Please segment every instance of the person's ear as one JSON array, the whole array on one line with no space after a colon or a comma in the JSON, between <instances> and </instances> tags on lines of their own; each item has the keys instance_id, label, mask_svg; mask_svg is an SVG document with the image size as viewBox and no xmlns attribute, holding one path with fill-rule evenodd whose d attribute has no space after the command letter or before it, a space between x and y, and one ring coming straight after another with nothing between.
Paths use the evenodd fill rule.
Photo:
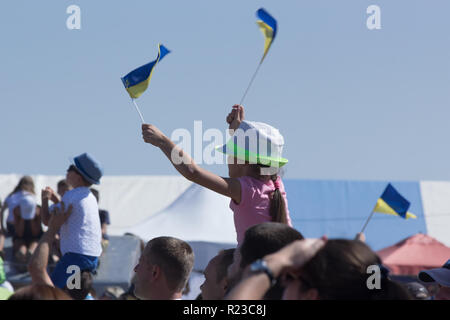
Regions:
<instances>
[{"instance_id":1,"label":"person's ear","mask_svg":"<svg viewBox=\"0 0 450 320\"><path fill-rule=\"evenodd\" d=\"M156 280L157 279L160 277L161 272L161 268L157 265L153 265L152 268L152 279Z\"/></svg>"},{"instance_id":2,"label":"person's ear","mask_svg":"<svg viewBox=\"0 0 450 320\"><path fill-rule=\"evenodd\" d=\"M228 281L226 275L219 283L220 287L222 288L224 293L227 291L228 287Z\"/></svg>"}]
</instances>

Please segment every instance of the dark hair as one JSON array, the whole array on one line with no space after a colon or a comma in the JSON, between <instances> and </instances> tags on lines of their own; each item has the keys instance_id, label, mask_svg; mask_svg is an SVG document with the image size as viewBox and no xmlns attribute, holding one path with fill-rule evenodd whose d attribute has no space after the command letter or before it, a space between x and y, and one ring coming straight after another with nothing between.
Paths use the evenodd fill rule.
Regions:
<instances>
[{"instance_id":1,"label":"dark hair","mask_svg":"<svg viewBox=\"0 0 450 320\"><path fill-rule=\"evenodd\" d=\"M318 292L319 298L323 300L385 300L410 299L408 292L401 286L388 278L386 274L381 273L380 284L380 289L369 289L367 283L368 279L372 274L366 270L371 265L381 265L381 259L364 243L360 241L339 239L328 240L324 247L301 269L302 287L315 288Z\"/></svg>"},{"instance_id":2,"label":"dark hair","mask_svg":"<svg viewBox=\"0 0 450 320\"><path fill-rule=\"evenodd\" d=\"M99 191L93 188L90 188L91 193L94 195L97 201L98 203L99 201Z\"/></svg>"},{"instance_id":3,"label":"dark hair","mask_svg":"<svg viewBox=\"0 0 450 320\"><path fill-rule=\"evenodd\" d=\"M295 241L304 239L303 235L295 229L283 223L271 222L266 222L250 227L245 233L244 240L240 248L241 258L240 268L243 269L256 260L262 258L266 255L276 252L285 246Z\"/></svg>"},{"instance_id":4,"label":"dark hair","mask_svg":"<svg viewBox=\"0 0 450 320\"><path fill-rule=\"evenodd\" d=\"M147 262L158 265L160 267L166 278L169 290L180 291L185 287L194 264L194 253L190 245L186 241L171 237L158 237L149 241L145 251Z\"/></svg>"},{"instance_id":5,"label":"dark hair","mask_svg":"<svg viewBox=\"0 0 450 320\"><path fill-rule=\"evenodd\" d=\"M287 214L285 202L281 192L280 189L276 188L272 195L272 198L270 204L270 214L272 218L272 221L276 222L280 222L286 224L288 223L287 218ZM271 180L275 183L278 179L278 175L276 174L271 176Z\"/></svg>"},{"instance_id":6,"label":"dark hair","mask_svg":"<svg viewBox=\"0 0 450 320\"><path fill-rule=\"evenodd\" d=\"M240 267L242 270L257 259L261 259L265 256L280 250L287 245L297 240L302 240L304 237L299 231L285 224L277 222L267 222L250 227L245 233L244 240L240 249L241 257ZM264 297L265 300L280 300L283 294L284 288L280 282L277 282L277 284L268 290Z\"/></svg>"},{"instance_id":7,"label":"dark hair","mask_svg":"<svg viewBox=\"0 0 450 320\"><path fill-rule=\"evenodd\" d=\"M58 189L59 188L64 188L62 187L68 188L69 186L69 185L65 179L60 180L57 184Z\"/></svg>"},{"instance_id":8,"label":"dark hair","mask_svg":"<svg viewBox=\"0 0 450 320\"><path fill-rule=\"evenodd\" d=\"M81 274L80 285L80 289L75 289L77 288L71 289L65 287L65 291L75 300L84 300L88 294L92 289L93 280L92 273L88 271L82 271Z\"/></svg>"},{"instance_id":9,"label":"dark hair","mask_svg":"<svg viewBox=\"0 0 450 320\"><path fill-rule=\"evenodd\" d=\"M232 249L228 249L220 251L219 254L221 258L218 264L216 282L218 283L223 280L226 276L228 267L232 264L233 260L233 257L235 249L231 248Z\"/></svg>"},{"instance_id":10,"label":"dark hair","mask_svg":"<svg viewBox=\"0 0 450 320\"><path fill-rule=\"evenodd\" d=\"M68 294L62 290L58 288L43 284L31 284L33 285L26 286L17 290L14 294L10 296L8 300L72 300Z\"/></svg>"},{"instance_id":11,"label":"dark hair","mask_svg":"<svg viewBox=\"0 0 450 320\"><path fill-rule=\"evenodd\" d=\"M276 188L274 192L270 195L271 199L269 212L273 222L278 222L286 224L288 223L286 205L282 194L280 189ZM257 175L261 176L261 170L264 169L271 168L266 165L255 164L251 166L253 170ZM279 176L277 173L270 175L270 178L274 184L277 180Z\"/></svg>"}]
</instances>

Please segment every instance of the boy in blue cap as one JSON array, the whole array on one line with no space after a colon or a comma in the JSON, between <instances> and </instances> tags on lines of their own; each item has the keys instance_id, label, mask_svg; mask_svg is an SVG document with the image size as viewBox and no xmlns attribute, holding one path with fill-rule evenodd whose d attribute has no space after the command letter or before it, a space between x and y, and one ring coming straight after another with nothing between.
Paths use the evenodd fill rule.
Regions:
<instances>
[{"instance_id":1,"label":"boy in blue cap","mask_svg":"<svg viewBox=\"0 0 450 320\"><path fill-rule=\"evenodd\" d=\"M83 153L73 159L73 164L67 169L66 182L74 188L65 193L61 200L67 208L71 206L73 211L71 215L68 219L62 226L60 230L60 248L62 256L51 276L51 279L55 286L63 289L67 284L67 280L72 276L74 271L73 266L77 266L80 272L87 271L94 272L98 265L98 258L102 252L101 242L102 236L100 222L98 205L95 197L90 191L90 187L94 184L99 184L103 173L100 163L87 153ZM55 199L47 187L42 193L43 207L48 208L48 200ZM46 225L50 217L48 210L43 210L43 220Z\"/></svg>"}]
</instances>

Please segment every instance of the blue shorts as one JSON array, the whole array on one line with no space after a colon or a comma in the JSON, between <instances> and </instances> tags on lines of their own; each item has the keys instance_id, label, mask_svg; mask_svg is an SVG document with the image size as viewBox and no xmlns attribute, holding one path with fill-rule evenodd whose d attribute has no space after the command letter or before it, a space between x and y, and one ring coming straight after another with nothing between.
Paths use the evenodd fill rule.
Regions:
<instances>
[{"instance_id":1,"label":"blue shorts","mask_svg":"<svg viewBox=\"0 0 450 320\"><path fill-rule=\"evenodd\" d=\"M59 261L56 266L51 276L51 280L56 287L63 289L66 285L68 278L73 275L73 271L68 270L69 266L74 265L78 266L81 272L88 271L94 273L98 265L98 257L89 256L70 252L65 254Z\"/></svg>"}]
</instances>

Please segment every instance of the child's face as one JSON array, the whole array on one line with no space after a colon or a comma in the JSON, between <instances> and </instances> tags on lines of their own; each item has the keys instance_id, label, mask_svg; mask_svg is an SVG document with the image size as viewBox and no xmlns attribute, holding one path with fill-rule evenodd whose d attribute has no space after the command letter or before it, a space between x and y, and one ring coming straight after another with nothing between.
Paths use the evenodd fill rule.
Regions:
<instances>
[{"instance_id":1,"label":"child's face","mask_svg":"<svg viewBox=\"0 0 450 320\"><path fill-rule=\"evenodd\" d=\"M239 164L235 158L231 156L229 156L227 157L227 161L229 172L229 177L232 178L236 178L241 177L245 174L243 172L245 164Z\"/></svg>"}]
</instances>

